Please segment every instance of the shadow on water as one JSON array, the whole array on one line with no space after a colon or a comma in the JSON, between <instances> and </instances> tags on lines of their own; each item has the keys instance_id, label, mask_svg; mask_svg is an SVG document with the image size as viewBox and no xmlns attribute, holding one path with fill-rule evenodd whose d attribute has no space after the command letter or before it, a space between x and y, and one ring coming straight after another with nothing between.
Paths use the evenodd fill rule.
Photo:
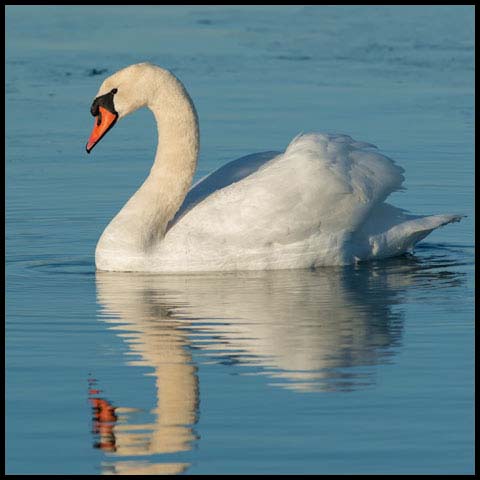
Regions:
<instances>
[{"instance_id":1,"label":"shadow on water","mask_svg":"<svg viewBox=\"0 0 480 480\"><path fill-rule=\"evenodd\" d=\"M98 396L94 379L90 388L94 426L98 440L96 446L117 457L141 456L141 461L115 461L104 465L104 473L129 474L183 473L189 466L184 463L148 463L146 456L191 450L197 437L193 428L199 416L200 391L196 363L206 361L227 365L249 374L265 375L271 385L300 393L313 392L349 392L375 385L375 366L391 362L401 347L404 317L402 306L410 292L451 287L462 283L464 274L455 270L460 263L450 251L424 249L421 257L411 256L349 267L305 270L166 275L96 272L97 299L101 307L100 318L126 342L136 359L127 364L153 367L156 386L154 421L147 424L135 423L135 407L115 407L106 399Z\"/></svg>"}]
</instances>

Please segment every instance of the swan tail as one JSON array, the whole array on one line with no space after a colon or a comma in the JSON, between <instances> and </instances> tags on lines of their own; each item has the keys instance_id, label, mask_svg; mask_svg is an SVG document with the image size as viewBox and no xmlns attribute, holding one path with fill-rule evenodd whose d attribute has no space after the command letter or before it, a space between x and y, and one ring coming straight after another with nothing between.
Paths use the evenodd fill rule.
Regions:
<instances>
[{"instance_id":1,"label":"swan tail","mask_svg":"<svg viewBox=\"0 0 480 480\"><path fill-rule=\"evenodd\" d=\"M385 232L370 236L368 240L370 247L370 258L383 258L401 255L404 253L413 251L415 245L426 237L435 229L453 222L458 222L466 215L456 214L443 214L416 218L403 222L392 227Z\"/></svg>"}]
</instances>

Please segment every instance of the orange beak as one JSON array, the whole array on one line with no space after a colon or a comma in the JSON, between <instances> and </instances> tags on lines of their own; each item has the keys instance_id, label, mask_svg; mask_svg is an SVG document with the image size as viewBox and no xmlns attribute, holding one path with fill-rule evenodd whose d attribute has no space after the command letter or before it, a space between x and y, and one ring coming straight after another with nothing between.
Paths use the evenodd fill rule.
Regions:
<instances>
[{"instance_id":1,"label":"orange beak","mask_svg":"<svg viewBox=\"0 0 480 480\"><path fill-rule=\"evenodd\" d=\"M114 125L118 118L118 114L113 113L101 106L98 109L98 114L95 118L94 126L86 147L87 154L93 149L93 148L105 135Z\"/></svg>"}]
</instances>

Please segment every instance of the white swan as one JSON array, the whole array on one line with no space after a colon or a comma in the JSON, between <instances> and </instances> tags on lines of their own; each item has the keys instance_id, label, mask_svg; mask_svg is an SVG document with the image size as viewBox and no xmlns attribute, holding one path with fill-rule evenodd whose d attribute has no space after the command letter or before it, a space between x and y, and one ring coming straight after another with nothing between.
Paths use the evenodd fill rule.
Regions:
<instances>
[{"instance_id":1,"label":"white swan","mask_svg":"<svg viewBox=\"0 0 480 480\"><path fill-rule=\"evenodd\" d=\"M198 182L189 190L196 167L199 145L198 119L193 103L181 82L169 71L148 63L140 63L122 69L103 81L90 110L96 119L87 147L88 153L117 120L144 106L152 111L156 120L160 139L154 163L147 179L105 229L97 245L95 257L97 269L111 271L175 272L306 268L324 265L340 265L362 260L394 256L406 252L437 227L459 220L463 215L448 214L429 216L413 216L384 202L387 196L401 186L403 170L377 151L374 145L353 140L350 136L313 133L295 137L284 152L266 152L247 156L229 163Z\"/></svg>"}]
</instances>

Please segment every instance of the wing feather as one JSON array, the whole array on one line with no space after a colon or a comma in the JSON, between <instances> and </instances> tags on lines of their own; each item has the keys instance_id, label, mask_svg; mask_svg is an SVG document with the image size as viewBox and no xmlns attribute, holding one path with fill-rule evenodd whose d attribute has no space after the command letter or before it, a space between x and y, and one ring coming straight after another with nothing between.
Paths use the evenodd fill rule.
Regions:
<instances>
[{"instance_id":1,"label":"wing feather","mask_svg":"<svg viewBox=\"0 0 480 480\"><path fill-rule=\"evenodd\" d=\"M240 181L226 182L215 172L205 179L210 182L208 195L196 195L204 187L200 181L191 191L189 195L200 200L189 204L188 210L182 212L182 219L172 226L172 230L182 230L191 236L208 237L233 246L238 245L255 247L273 242L278 243L290 243L303 240L319 231L323 234L337 234L356 230L368 217L373 208L384 201L390 193L400 188L403 181L403 169L395 164L391 159L379 153L374 145L357 141L346 135L310 133L295 137L284 152L271 158L264 157L264 161L259 163L255 155L247 157L243 163L237 160L223 167L232 179L240 178ZM236 177L234 172L237 168L250 173ZM255 163L255 168L248 169L248 161ZM217 185L212 181L218 179Z\"/></svg>"}]
</instances>

